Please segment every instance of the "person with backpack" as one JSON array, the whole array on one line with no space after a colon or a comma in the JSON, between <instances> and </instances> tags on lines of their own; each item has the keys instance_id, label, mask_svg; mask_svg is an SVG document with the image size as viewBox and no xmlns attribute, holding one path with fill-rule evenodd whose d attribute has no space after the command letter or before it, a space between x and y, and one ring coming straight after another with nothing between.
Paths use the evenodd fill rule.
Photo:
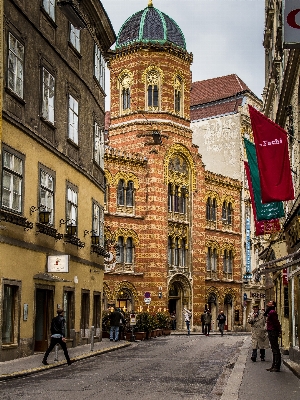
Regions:
<instances>
[{"instance_id":1,"label":"person with backpack","mask_svg":"<svg viewBox=\"0 0 300 400\"><path fill-rule=\"evenodd\" d=\"M65 319L63 315L64 311L64 310L60 308L58 309L57 310L57 316L52 319L51 326L50 331L51 329L51 340L50 345L46 351L43 358L42 363L45 365L49 365L47 361L47 359L51 351L52 351L56 344L60 344L60 345L63 350L65 357L67 361L68 365L71 365L73 361L71 361L68 353L65 336Z\"/></svg>"}]
</instances>

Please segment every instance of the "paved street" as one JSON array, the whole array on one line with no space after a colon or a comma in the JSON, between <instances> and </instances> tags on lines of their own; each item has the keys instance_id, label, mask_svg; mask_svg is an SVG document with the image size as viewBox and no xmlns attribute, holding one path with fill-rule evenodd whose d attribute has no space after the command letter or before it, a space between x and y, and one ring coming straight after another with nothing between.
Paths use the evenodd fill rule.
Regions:
<instances>
[{"instance_id":1,"label":"paved street","mask_svg":"<svg viewBox=\"0 0 300 400\"><path fill-rule=\"evenodd\" d=\"M77 362L69 367L65 365L54 369L48 370L26 377L0 382L0 393L1 399L52 399L59 398L76 400L84 398L95 399L104 398L108 400L130 399L134 400L181 399L233 400L238 399L248 400L253 399L273 400L282 399L283 391L287 400L295 400L300 398L300 380L294 376L291 371L284 367L281 373L270 373L265 370L270 364L270 351L267 352L267 363L255 363L249 362L249 353L250 337L241 335L215 336L207 337L200 335L193 335L189 338L185 335L174 335L131 344L132 346ZM273 387L274 393L269 390Z\"/></svg>"}]
</instances>

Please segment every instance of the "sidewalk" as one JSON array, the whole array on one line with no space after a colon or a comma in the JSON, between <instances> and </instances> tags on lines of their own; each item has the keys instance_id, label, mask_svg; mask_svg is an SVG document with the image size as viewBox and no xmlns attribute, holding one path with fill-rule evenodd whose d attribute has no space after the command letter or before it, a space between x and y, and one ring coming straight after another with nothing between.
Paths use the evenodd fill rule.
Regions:
<instances>
[{"instance_id":1,"label":"sidewalk","mask_svg":"<svg viewBox=\"0 0 300 400\"><path fill-rule=\"evenodd\" d=\"M59 345L58 358L59 361L54 361L55 355L54 349L50 354L47 361L50 365L46 366L42 365L43 353L35 353L34 355L0 363L0 381L32 374L49 369L58 367L64 365L68 368L73 368L67 365L63 352ZM94 349L91 353L91 348L90 344L68 349L70 357L74 362L108 352L120 349L131 345L131 343L126 341L112 342L106 338L99 342L94 343Z\"/></svg>"}]
</instances>

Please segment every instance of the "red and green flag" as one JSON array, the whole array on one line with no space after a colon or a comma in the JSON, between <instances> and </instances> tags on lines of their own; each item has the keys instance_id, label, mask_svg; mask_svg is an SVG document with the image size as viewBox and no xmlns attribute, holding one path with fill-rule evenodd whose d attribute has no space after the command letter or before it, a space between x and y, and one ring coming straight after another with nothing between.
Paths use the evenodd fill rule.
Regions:
<instances>
[{"instance_id":1,"label":"red and green flag","mask_svg":"<svg viewBox=\"0 0 300 400\"><path fill-rule=\"evenodd\" d=\"M252 185L253 189L253 195L255 204L257 220L259 221L275 219L279 218L284 217L284 211L282 202L272 202L264 204L262 202L261 194L260 177L258 169L255 145L244 137L244 142L246 150L250 172Z\"/></svg>"},{"instance_id":2,"label":"red and green flag","mask_svg":"<svg viewBox=\"0 0 300 400\"><path fill-rule=\"evenodd\" d=\"M285 130L251 106L249 104L249 111L254 139L260 180L261 196L262 203L268 203L276 201L285 201L294 199L294 189L292 179L288 147L287 134Z\"/></svg>"}]
</instances>

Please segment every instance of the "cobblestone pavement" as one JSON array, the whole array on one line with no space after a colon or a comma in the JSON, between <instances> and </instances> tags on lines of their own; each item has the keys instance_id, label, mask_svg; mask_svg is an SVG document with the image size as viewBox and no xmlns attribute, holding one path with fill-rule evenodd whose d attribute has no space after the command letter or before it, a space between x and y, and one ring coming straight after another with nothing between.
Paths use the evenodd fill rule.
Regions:
<instances>
[{"instance_id":1,"label":"cobblestone pavement","mask_svg":"<svg viewBox=\"0 0 300 400\"><path fill-rule=\"evenodd\" d=\"M47 400L59 398L77 400L84 398L114 400L124 399L139 400L179 400L183 399L204 400L282 400L283 396L287 400L298 400L300 396L300 381L285 364L280 373L272 373L265 371L271 364L271 349L266 350L266 363L250 361L250 335L225 335L227 336L214 335L207 337L200 335L174 335L133 343L128 347L116 349L112 352L99 353L91 358L77 358L77 362L69 366L61 364L52 369L40 369L32 375L0 382L0 400L37 399ZM104 348L108 345L104 343L99 346ZM84 350L77 349L78 354Z\"/></svg>"}]
</instances>

